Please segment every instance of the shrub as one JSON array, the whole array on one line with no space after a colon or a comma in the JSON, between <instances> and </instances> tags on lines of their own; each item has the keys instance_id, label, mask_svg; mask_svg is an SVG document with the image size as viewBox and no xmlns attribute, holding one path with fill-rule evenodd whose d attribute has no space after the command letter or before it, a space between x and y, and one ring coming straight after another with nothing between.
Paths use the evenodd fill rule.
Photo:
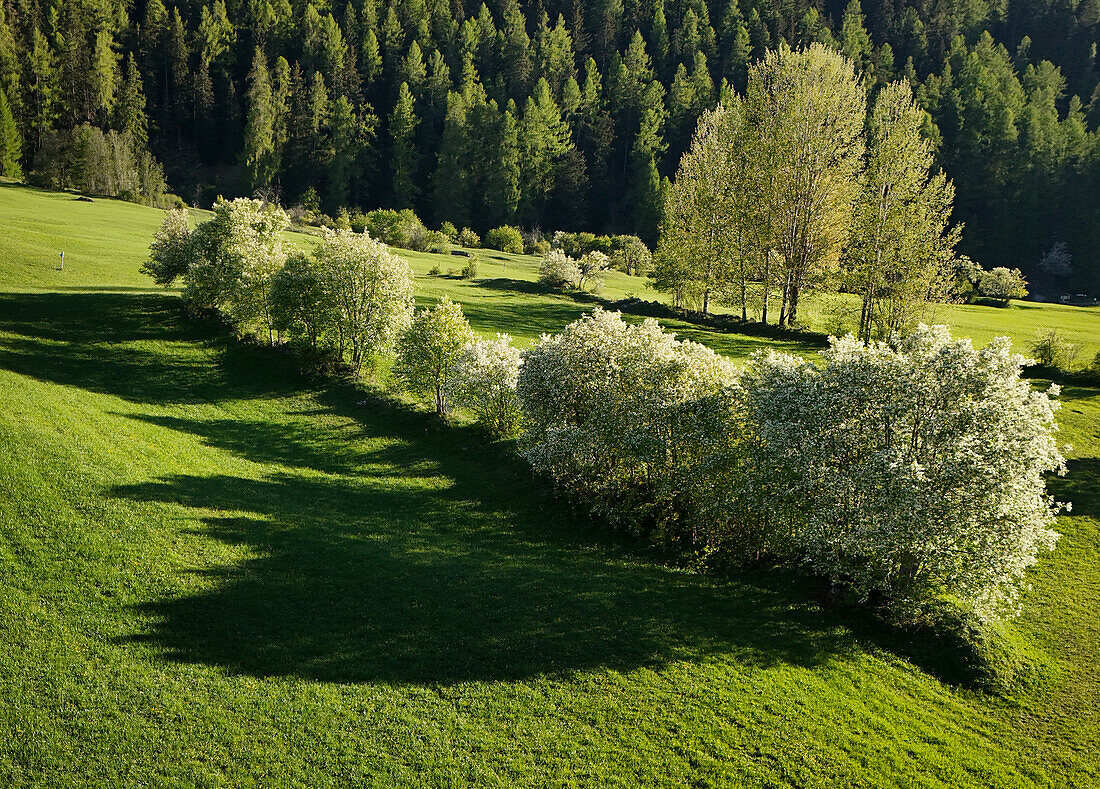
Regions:
<instances>
[{"instance_id":1,"label":"shrub","mask_svg":"<svg viewBox=\"0 0 1100 789\"><path fill-rule=\"evenodd\" d=\"M525 253L530 255L541 256L546 255L550 250L550 243L546 240L541 238L531 242L530 244L525 244Z\"/></svg>"},{"instance_id":2,"label":"shrub","mask_svg":"<svg viewBox=\"0 0 1100 789\"><path fill-rule=\"evenodd\" d=\"M581 278L581 272L576 261L569 257L561 249L551 249L540 263L539 272L539 282L553 288L573 288L579 285Z\"/></svg>"},{"instance_id":3,"label":"shrub","mask_svg":"<svg viewBox=\"0 0 1100 789\"><path fill-rule=\"evenodd\" d=\"M700 489L700 475L707 475L705 457L727 456L722 447L734 432L731 428L715 429L729 409L725 389L735 381L732 364L700 344L678 341L650 318L639 325L626 324L619 313L598 310L568 325L560 335L542 337L536 346L524 353L517 389L524 416L523 453L536 470L549 476L558 487L613 521L638 531L646 528L669 534L699 533L710 527L690 492Z\"/></svg>"},{"instance_id":4,"label":"shrub","mask_svg":"<svg viewBox=\"0 0 1100 789\"><path fill-rule=\"evenodd\" d=\"M168 211L160 228L155 232L150 251L150 259L142 265L141 271L151 277L157 285L169 286L186 273L194 253L191 242L192 232L190 228L188 211L184 208Z\"/></svg>"},{"instance_id":5,"label":"shrub","mask_svg":"<svg viewBox=\"0 0 1100 789\"><path fill-rule=\"evenodd\" d=\"M1066 353L1066 342L1056 329L1040 333L1037 337L1029 346L1029 350L1035 362L1043 367L1058 368L1063 365Z\"/></svg>"},{"instance_id":6,"label":"shrub","mask_svg":"<svg viewBox=\"0 0 1100 789\"><path fill-rule=\"evenodd\" d=\"M454 243L458 235L458 231L453 223L449 221L443 221L440 227L440 232L444 234L448 242Z\"/></svg>"},{"instance_id":7,"label":"shrub","mask_svg":"<svg viewBox=\"0 0 1100 789\"><path fill-rule=\"evenodd\" d=\"M438 261L433 263L431 269L429 269L428 274L431 276L439 276L442 272L439 262Z\"/></svg>"},{"instance_id":8,"label":"shrub","mask_svg":"<svg viewBox=\"0 0 1100 789\"><path fill-rule=\"evenodd\" d=\"M455 366L449 388L453 402L474 412L478 422L495 437L501 439L514 436L518 430L521 413L517 393L517 386L522 354L507 334L498 334L494 340L476 339L465 347Z\"/></svg>"},{"instance_id":9,"label":"shrub","mask_svg":"<svg viewBox=\"0 0 1100 789\"><path fill-rule=\"evenodd\" d=\"M405 388L417 395L426 396L432 400L437 414L445 415L448 409L448 391L454 369L465 348L475 337L458 304L443 295L432 310L419 310L397 346L397 356L393 372Z\"/></svg>"},{"instance_id":10,"label":"shrub","mask_svg":"<svg viewBox=\"0 0 1100 789\"><path fill-rule=\"evenodd\" d=\"M487 233L485 241L486 247L508 253L522 254L524 250L523 238L518 228L505 225L492 229Z\"/></svg>"},{"instance_id":11,"label":"shrub","mask_svg":"<svg viewBox=\"0 0 1100 789\"><path fill-rule=\"evenodd\" d=\"M281 332L289 332L292 336L304 338L307 346L311 351L317 352L320 338L334 325L335 313L335 303L329 282L317 259L302 253L296 253L289 256L281 269L273 276L271 286L272 319L274 328Z\"/></svg>"},{"instance_id":12,"label":"shrub","mask_svg":"<svg viewBox=\"0 0 1100 789\"><path fill-rule=\"evenodd\" d=\"M237 199L229 201L219 199L213 209L213 217L199 226L191 235L191 260L184 276L186 283L184 297L193 309L216 308L238 328L247 327L259 322L271 331L270 279L286 260L286 252L282 234L289 221L286 213L276 206L251 199Z\"/></svg>"},{"instance_id":13,"label":"shrub","mask_svg":"<svg viewBox=\"0 0 1100 789\"><path fill-rule=\"evenodd\" d=\"M414 287L412 274L407 262L387 249L385 245L369 236L345 231L331 231L325 233L314 254L323 271L333 303L333 324L338 340L339 353L349 361L354 371L358 373L367 357L390 353L397 338L408 324L412 312Z\"/></svg>"},{"instance_id":14,"label":"shrub","mask_svg":"<svg viewBox=\"0 0 1100 789\"><path fill-rule=\"evenodd\" d=\"M481 244L481 240L477 233L468 227L466 227L457 235L457 242L460 246L468 248L480 248Z\"/></svg>"},{"instance_id":15,"label":"shrub","mask_svg":"<svg viewBox=\"0 0 1100 789\"><path fill-rule=\"evenodd\" d=\"M476 255L470 257L467 263L461 272L462 279L473 279L477 277L479 269L479 259Z\"/></svg>"},{"instance_id":16,"label":"shrub","mask_svg":"<svg viewBox=\"0 0 1100 789\"><path fill-rule=\"evenodd\" d=\"M393 246L425 252L433 241L437 241L441 236L435 236L427 229L414 212L409 209L398 211L390 209L377 209L366 214L366 231L371 237Z\"/></svg>"},{"instance_id":17,"label":"shrub","mask_svg":"<svg viewBox=\"0 0 1100 789\"><path fill-rule=\"evenodd\" d=\"M754 462L764 507L787 531L787 537L815 568L838 583L847 582L866 600L873 592L885 595L897 613L912 619L937 600L953 600L984 619L1011 610L1038 551L1052 548L1058 536L1051 528L1058 508L1044 496L1044 473L1065 468L1054 438L1056 404L1019 376L1023 358L1010 352L1010 340L1001 337L977 352L967 340L952 340L945 327L921 326L910 336L893 342L864 345L850 336L832 343L818 368L790 355L772 353L755 355L743 378L747 421L762 449Z\"/></svg>"},{"instance_id":18,"label":"shrub","mask_svg":"<svg viewBox=\"0 0 1100 789\"><path fill-rule=\"evenodd\" d=\"M355 209L348 216L350 228L353 231L357 233L362 233L366 232L367 226L367 219L365 214L359 209Z\"/></svg>"},{"instance_id":19,"label":"shrub","mask_svg":"<svg viewBox=\"0 0 1100 789\"><path fill-rule=\"evenodd\" d=\"M446 254L450 248L450 243L445 234L441 231L426 231L420 239L420 243L412 248L422 251L440 254Z\"/></svg>"},{"instance_id":20,"label":"shrub","mask_svg":"<svg viewBox=\"0 0 1100 789\"><path fill-rule=\"evenodd\" d=\"M349 215L346 208L341 207L338 212L336 217L333 221L333 225L335 229L344 230L348 230L352 229Z\"/></svg>"},{"instance_id":21,"label":"shrub","mask_svg":"<svg viewBox=\"0 0 1100 789\"><path fill-rule=\"evenodd\" d=\"M1009 269L1005 267L997 267L981 274L979 285L979 291L982 296L1000 301L1006 305L1013 298L1021 299L1028 296L1027 283L1019 269Z\"/></svg>"},{"instance_id":22,"label":"shrub","mask_svg":"<svg viewBox=\"0 0 1100 789\"><path fill-rule=\"evenodd\" d=\"M590 289L597 291L601 288L604 275L611 266L611 262L607 255L597 251L593 251L585 254L577 264L579 275L577 282L577 289L582 290Z\"/></svg>"}]
</instances>

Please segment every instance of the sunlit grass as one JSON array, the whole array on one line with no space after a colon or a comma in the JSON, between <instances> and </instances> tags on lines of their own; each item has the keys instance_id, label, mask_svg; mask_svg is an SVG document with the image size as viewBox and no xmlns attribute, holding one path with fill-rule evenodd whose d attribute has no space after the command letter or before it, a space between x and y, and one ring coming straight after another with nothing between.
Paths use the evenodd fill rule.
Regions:
<instances>
[{"instance_id":1,"label":"sunlit grass","mask_svg":"<svg viewBox=\"0 0 1100 789\"><path fill-rule=\"evenodd\" d=\"M915 636L895 633L856 613L825 608L802 574L759 571L735 578L706 577L670 567L550 498L507 447L352 386L306 383L284 355L229 342L213 328L183 319L174 294L151 288L137 271L159 214L127 204L3 188L0 197L0 568L0 785L95 786L945 786L1092 786L1100 782L1100 720L1096 666L1100 653L1100 533L1097 504L1100 397L1095 389L1066 388L1062 437L1075 445L1070 475L1054 491L1076 503L1057 552L1041 560L1017 627L1045 656L1043 681L1007 700L959 687L951 656ZM526 341L559 327L586 308L576 301L493 280L533 281L533 260L483 261L479 281L425 276L433 258L410 254L423 304L444 292L461 301L480 332L509 331ZM682 329L739 357L766 340L700 331L685 324ZM49 268L56 243L67 246L65 272Z\"/></svg>"}]
</instances>

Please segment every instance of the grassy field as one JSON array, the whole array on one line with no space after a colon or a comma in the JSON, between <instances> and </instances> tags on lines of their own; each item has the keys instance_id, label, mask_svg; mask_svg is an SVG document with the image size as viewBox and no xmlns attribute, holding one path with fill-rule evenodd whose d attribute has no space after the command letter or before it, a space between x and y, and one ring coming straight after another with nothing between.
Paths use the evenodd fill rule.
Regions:
<instances>
[{"instance_id":1,"label":"grassy field","mask_svg":"<svg viewBox=\"0 0 1100 789\"><path fill-rule=\"evenodd\" d=\"M715 786L1088 787L1100 784L1100 497L1100 391L1073 387L1064 392L1063 436L1074 444L1069 477L1055 482L1055 493L1076 503L1057 550L1038 565L1017 630L1042 656L1040 682L1006 699L970 690L940 645L819 604L802 576L771 571L725 580L667 567L547 497L508 449L353 386L318 386L300 379L283 355L228 342L215 329L182 319L175 295L154 289L137 271L160 214L134 205L0 187L0 644L0 786ZM410 254L424 301L444 291L461 302L480 332L509 331L526 342L571 320L587 307L537 290L530 258L484 259L478 281L426 276L432 257ZM740 358L764 340L693 330L695 338ZM610 287L643 294L640 282L621 275Z\"/></svg>"}]
</instances>

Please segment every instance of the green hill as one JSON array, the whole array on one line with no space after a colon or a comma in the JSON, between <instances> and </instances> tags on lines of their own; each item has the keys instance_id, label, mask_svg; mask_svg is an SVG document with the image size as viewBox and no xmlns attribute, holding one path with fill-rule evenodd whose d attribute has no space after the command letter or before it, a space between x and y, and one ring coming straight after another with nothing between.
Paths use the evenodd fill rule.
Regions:
<instances>
[{"instance_id":1,"label":"green hill","mask_svg":"<svg viewBox=\"0 0 1100 789\"><path fill-rule=\"evenodd\" d=\"M948 648L918 635L892 632L859 614L824 607L798 574L762 571L729 580L668 567L552 500L508 450L356 386L307 383L283 354L228 341L216 328L183 319L175 295L151 288L137 270L160 213L128 204L0 187L0 630L0 784L15 786L550 786L1090 786L1100 781L1100 606L1100 459L1100 391L1067 388L1062 418L1073 461L1054 492L1076 503L1056 552L1042 560L1013 631L1039 655L1036 682L1008 698L976 692ZM485 260L478 281L423 276L433 260L411 255L423 299L445 291L461 302L479 331L509 331L524 339L559 328L587 307L533 288L533 259ZM764 344L764 339L695 331L695 338L737 355ZM975 333L999 331L1027 309L975 311ZM1096 320L1093 312L1034 307L1070 322ZM624 277L611 283L611 292L643 288ZM1021 320L1016 340L1026 343L1034 329Z\"/></svg>"}]
</instances>

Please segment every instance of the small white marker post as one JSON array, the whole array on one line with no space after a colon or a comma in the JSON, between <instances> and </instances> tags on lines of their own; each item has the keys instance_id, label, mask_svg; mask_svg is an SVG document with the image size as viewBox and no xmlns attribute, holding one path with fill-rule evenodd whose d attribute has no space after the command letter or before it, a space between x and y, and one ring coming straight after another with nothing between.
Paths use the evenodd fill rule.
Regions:
<instances>
[{"instance_id":1,"label":"small white marker post","mask_svg":"<svg viewBox=\"0 0 1100 789\"><path fill-rule=\"evenodd\" d=\"M64 257L65 253L63 251L59 253L60 263L60 270L63 271L64 269Z\"/></svg>"}]
</instances>

